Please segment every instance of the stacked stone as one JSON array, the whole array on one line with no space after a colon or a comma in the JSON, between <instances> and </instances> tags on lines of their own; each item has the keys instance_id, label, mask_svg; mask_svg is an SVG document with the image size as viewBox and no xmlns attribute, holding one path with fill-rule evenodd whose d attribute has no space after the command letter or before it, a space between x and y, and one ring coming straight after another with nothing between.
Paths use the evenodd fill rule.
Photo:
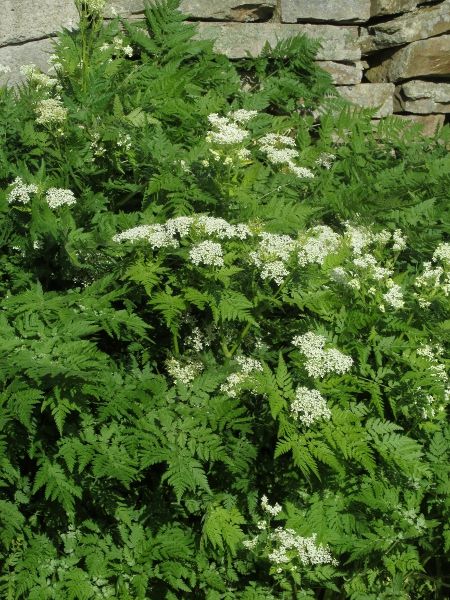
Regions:
<instances>
[{"instance_id":1,"label":"stacked stone","mask_svg":"<svg viewBox=\"0 0 450 600\"><path fill-rule=\"evenodd\" d=\"M330 73L342 96L361 106L378 107L377 117L393 114L424 124L426 133L433 134L437 125L443 124L445 115L450 112L450 0L181 0L179 9L193 20L200 21L197 36L202 39L214 39L216 51L234 59L258 54L267 41L273 45L279 40L301 33L323 42L317 58L319 65ZM72 28L76 26L77 14L72 0L40 0L38 10L35 0L3 0L0 12L0 64L11 66L10 84L19 81L18 66L32 62L45 72L51 47L50 40L62 26ZM143 0L110 0L105 17L112 17L114 9L123 16L133 20L142 18Z\"/></svg>"}]
</instances>

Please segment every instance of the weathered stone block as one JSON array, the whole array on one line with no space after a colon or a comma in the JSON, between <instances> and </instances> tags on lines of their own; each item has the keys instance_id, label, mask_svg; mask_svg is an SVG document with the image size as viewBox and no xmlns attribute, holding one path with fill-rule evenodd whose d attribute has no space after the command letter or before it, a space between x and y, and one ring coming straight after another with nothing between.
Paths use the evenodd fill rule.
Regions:
<instances>
[{"instance_id":1,"label":"weathered stone block","mask_svg":"<svg viewBox=\"0 0 450 600\"><path fill-rule=\"evenodd\" d=\"M424 116L425 115L403 114L394 114L394 117L398 118L402 120L407 121L411 123L411 125L416 124L420 124L423 126L422 130L422 134L427 137L434 137L437 127L441 128L444 124L445 120L445 114L436 114ZM375 119L370 122L377 127L380 121Z\"/></svg>"},{"instance_id":2,"label":"weathered stone block","mask_svg":"<svg viewBox=\"0 0 450 600\"><path fill-rule=\"evenodd\" d=\"M144 0L109 0L104 12L104 18L110 18L114 17L117 12L121 17L128 18L138 13L144 13Z\"/></svg>"},{"instance_id":3,"label":"weathered stone block","mask_svg":"<svg viewBox=\"0 0 450 600\"><path fill-rule=\"evenodd\" d=\"M450 77L450 62L449 58L450 48L450 36L449 34L414 42L394 52L379 65L368 70L365 74L369 81L374 82L395 82L416 77L431 76Z\"/></svg>"},{"instance_id":4,"label":"weathered stone block","mask_svg":"<svg viewBox=\"0 0 450 600\"><path fill-rule=\"evenodd\" d=\"M258 21L267 21L272 17L277 4L276 0L207 0L181 0L179 10L197 19L211 19L223 21L251 22Z\"/></svg>"},{"instance_id":5,"label":"weathered stone block","mask_svg":"<svg viewBox=\"0 0 450 600\"><path fill-rule=\"evenodd\" d=\"M316 61L319 66L329 73L332 77L334 85L353 85L361 82L363 71L363 61L358 61L343 63L328 61Z\"/></svg>"},{"instance_id":6,"label":"weathered stone block","mask_svg":"<svg viewBox=\"0 0 450 600\"><path fill-rule=\"evenodd\" d=\"M434 137L437 127L441 128L444 124L445 120L445 114L436 114L424 116L422 115L395 115L395 116L404 120L409 121L413 124L418 123L423 125L422 134L427 137Z\"/></svg>"},{"instance_id":7,"label":"weathered stone block","mask_svg":"<svg viewBox=\"0 0 450 600\"><path fill-rule=\"evenodd\" d=\"M370 108L380 107L375 116L379 118L393 113L393 105L395 86L389 83L377 84L370 84L364 83L353 86L340 86L337 88L342 97L361 107Z\"/></svg>"},{"instance_id":8,"label":"weathered stone block","mask_svg":"<svg viewBox=\"0 0 450 600\"><path fill-rule=\"evenodd\" d=\"M272 17L277 5L277 0L180 0L179 9L182 13L190 16L195 19L244 22L267 21ZM113 17L115 12L126 18L136 19L136 15L140 15L144 19L144 0L110 0L104 14L107 19ZM152 5L153 0L147 0Z\"/></svg>"},{"instance_id":9,"label":"weathered stone block","mask_svg":"<svg viewBox=\"0 0 450 600\"><path fill-rule=\"evenodd\" d=\"M375 16L399 14L414 10L418 4L425 4L436 0L371 0L371 16Z\"/></svg>"},{"instance_id":10,"label":"weathered stone block","mask_svg":"<svg viewBox=\"0 0 450 600\"><path fill-rule=\"evenodd\" d=\"M349 60L360 60L361 52L357 42L358 34L357 27L348 26L316 25L285 25L277 23L244 24L234 23L200 23L196 35L197 39L216 39L214 47L216 52L225 54L230 58L245 58L248 50L254 57L260 53L266 42L274 47L279 39L285 39L299 34L303 34L310 38L323 40L322 46L317 55L317 59L322 60L340 61Z\"/></svg>"},{"instance_id":11,"label":"weathered stone block","mask_svg":"<svg viewBox=\"0 0 450 600\"><path fill-rule=\"evenodd\" d=\"M366 22L370 17L370 0L281 0L280 8L281 10L281 19L283 23L312 22Z\"/></svg>"},{"instance_id":12,"label":"weathered stone block","mask_svg":"<svg viewBox=\"0 0 450 600\"><path fill-rule=\"evenodd\" d=\"M431 7L421 9L411 14L407 14L395 19L368 27L368 34L371 39L364 42L366 44L371 43L371 49L382 49L433 37L450 31L450 0L447 0L441 4Z\"/></svg>"},{"instance_id":13,"label":"weathered stone block","mask_svg":"<svg viewBox=\"0 0 450 600\"><path fill-rule=\"evenodd\" d=\"M394 110L420 114L441 113L450 113L450 83L434 83L422 81L410 81L396 88Z\"/></svg>"},{"instance_id":14,"label":"weathered stone block","mask_svg":"<svg viewBox=\"0 0 450 600\"><path fill-rule=\"evenodd\" d=\"M70 29L75 27L78 22L78 13L72 0L40 0L38 7L35 0L2 0L0 18L0 46L6 46L10 44L17 44L28 41L42 39L54 35L63 26Z\"/></svg>"},{"instance_id":15,"label":"weathered stone block","mask_svg":"<svg viewBox=\"0 0 450 600\"><path fill-rule=\"evenodd\" d=\"M11 72L0 77L0 85L5 85L8 81L8 86L15 85L24 79L20 74L19 69L21 65L33 63L46 74L49 67L48 62L48 58L53 52L51 41L50 39L44 39L23 44L4 47L0 47L0 64L7 65L11 68Z\"/></svg>"}]
</instances>

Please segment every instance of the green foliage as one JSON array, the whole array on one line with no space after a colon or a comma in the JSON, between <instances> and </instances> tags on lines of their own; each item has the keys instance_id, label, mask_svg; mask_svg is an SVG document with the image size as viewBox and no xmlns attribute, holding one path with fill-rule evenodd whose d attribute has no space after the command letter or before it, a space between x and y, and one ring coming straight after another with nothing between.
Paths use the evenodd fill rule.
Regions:
<instances>
[{"instance_id":1,"label":"green foliage","mask_svg":"<svg viewBox=\"0 0 450 600\"><path fill-rule=\"evenodd\" d=\"M184 22L175 0L146 4L144 21L132 24L119 16L104 27L98 3L78 2L80 29L58 33L51 77L28 67L27 81L16 90L0 89L0 291L2 298L0 330L0 596L7 599L236 600L446 599L450 545L449 308L450 279L448 126L429 139L392 116L372 125L373 110L358 110L339 98L327 75L313 60L320 43L300 36L264 48L260 56L233 63L212 51L213 42L195 40L195 24Z\"/></svg>"}]
</instances>

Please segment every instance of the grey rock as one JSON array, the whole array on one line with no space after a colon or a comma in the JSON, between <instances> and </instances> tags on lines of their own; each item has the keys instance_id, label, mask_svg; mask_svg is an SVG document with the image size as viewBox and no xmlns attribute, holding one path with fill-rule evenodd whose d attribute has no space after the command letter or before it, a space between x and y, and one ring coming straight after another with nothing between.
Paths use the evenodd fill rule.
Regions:
<instances>
[{"instance_id":1,"label":"grey rock","mask_svg":"<svg viewBox=\"0 0 450 600\"><path fill-rule=\"evenodd\" d=\"M424 4L436 1L434 0L371 0L371 16L377 16L399 14L414 10L418 4Z\"/></svg>"},{"instance_id":2,"label":"grey rock","mask_svg":"<svg viewBox=\"0 0 450 600\"><path fill-rule=\"evenodd\" d=\"M117 14L124 18L128 18L135 14L142 13L142 17L143 19L144 7L144 0L109 0L104 12L104 18L112 18Z\"/></svg>"},{"instance_id":3,"label":"grey rock","mask_svg":"<svg viewBox=\"0 0 450 600\"><path fill-rule=\"evenodd\" d=\"M318 65L330 74L335 85L353 85L361 82L363 71L363 61L357 61L345 63L341 63L332 61L316 61Z\"/></svg>"},{"instance_id":4,"label":"grey rock","mask_svg":"<svg viewBox=\"0 0 450 600\"><path fill-rule=\"evenodd\" d=\"M188 14L192 17L198 19L210 19L224 21L249 22L260 21L267 21L272 17L277 5L276 0L209 0L181 0L179 8L184 14Z\"/></svg>"},{"instance_id":5,"label":"grey rock","mask_svg":"<svg viewBox=\"0 0 450 600\"><path fill-rule=\"evenodd\" d=\"M201 20L233 21L242 22L267 21L271 19L277 6L277 0L181 0L179 6L179 10L190 18ZM137 13L144 19L144 4L143 0L111 0L104 15L109 18L114 15L114 10L122 16L128 18L135 20Z\"/></svg>"},{"instance_id":6,"label":"grey rock","mask_svg":"<svg viewBox=\"0 0 450 600\"><path fill-rule=\"evenodd\" d=\"M43 40L33 41L23 44L4 47L0 47L0 64L6 65L10 67L11 71L10 73L0 76L0 85L6 84L10 86L16 85L24 79L19 72L20 66L27 64L35 64L36 67L45 73L47 73L49 67L48 62L49 55L53 53L51 39L45 39Z\"/></svg>"},{"instance_id":7,"label":"grey rock","mask_svg":"<svg viewBox=\"0 0 450 600\"><path fill-rule=\"evenodd\" d=\"M434 83L422 81L410 81L396 88L395 99L395 110L419 114L442 113L450 113L450 83Z\"/></svg>"},{"instance_id":8,"label":"grey rock","mask_svg":"<svg viewBox=\"0 0 450 600\"><path fill-rule=\"evenodd\" d=\"M78 14L73 0L40 0L38 7L35 0L1 0L0 37L0 46L6 46L12 44L19 44L26 41L42 39L56 34L63 26L69 29L75 28L78 22Z\"/></svg>"},{"instance_id":9,"label":"grey rock","mask_svg":"<svg viewBox=\"0 0 450 600\"><path fill-rule=\"evenodd\" d=\"M374 82L396 82L417 77L430 76L450 77L450 62L449 58L450 48L450 35L444 35L424 40L413 42L389 55L377 66L371 68L365 74L369 81Z\"/></svg>"},{"instance_id":10,"label":"grey rock","mask_svg":"<svg viewBox=\"0 0 450 600\"><path fill-rule=\"evenodd\" d=\"M389 83L375 84L362 83L354 86L339 86L337 89L342 97L361 107L368 108L380 107L374 117L378 118L393 114L394 106L393 106L395 86Z\"/></svg>"},{"instance_id":11,"label":"grey rock","mask_svg":"<svg viewBox=\"0 0 450 600\"><path fill-rule=\"evenodd\" d=\"M445 120L445 114L435 114L426 116L420 115L395 115L396 117L409 121L412 125L417 123L423 125L422 134L427 137L434 137L437 128L441 129L444 124Z\"/></svg>"},{"instance_id":12,"label":"grey rock","mask_svg":"<svg viewBox=\"0 0 450 600\"><path fill-rule=\"evenodd\" d=\"M422 134L427 137L434 137L437 128L441 128L444 124L445 120L445 114L436 114L424 116L425 115L403 114L394 114L395 117L402 120L407 121L412 125L417 124L422 125ZM380 120L373 120L371 121L374 126L378 126Z\"/></svg>"},{"instance_id":13,"label":"grey rock","mask_svg":"<svg viewBox=\"0 0 450 600\"><path fill-rule=\"evenodd\" d=\"M310 38L322 39L322 46L317 55L317 60L343 61L348 60L352 61L361 59L361 52L357 42L358 34L358 28L354 26L310 25L287 25L276 23L243 24L237 23L200 23L196 35L197 39L215 39L214 48L216 52L224 54L233 59L246 57L248 50L254 57L260 53L266 42L274 47L279 39L285 39L299 34L303 34Z\"/></svg>"},{"instance_id":14,"label":"grey rock","mask_svg":"<svg viewBox=\"0 0 450 600\"><path fill-rule=\"evenodd\" d=\"M283 23L312 22L366 22L370 17L370 0L280 0L281 20Z\"/></svg>"},{"instance_id":15,"label":"grey rock","mask_svg":"<svg viewBox=\"0 0 450 600\"><path fill-rule=\"evenodd\" d=\"M384 23L381 23L368 27L368 34L371 39L372 48L379 49L401 45L415 41L430 38L450 31L450 0L446 1L436 6L424 8Z\"/></svg>"}]
</instances>

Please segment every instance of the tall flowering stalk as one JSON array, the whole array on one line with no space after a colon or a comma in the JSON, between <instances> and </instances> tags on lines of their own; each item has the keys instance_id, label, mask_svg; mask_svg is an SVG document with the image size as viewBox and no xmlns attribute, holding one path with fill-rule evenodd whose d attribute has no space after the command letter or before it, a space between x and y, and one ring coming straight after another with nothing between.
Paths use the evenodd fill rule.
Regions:
<instances>
[{"instance_id":1,"label":"tall flowering stalk","mask_svg":"<svg viewBox=\"0 0 450 600\"><path fill-rule=\"evenodd\" d=\"M80 19L79 23L81 35L81 57L80 64L82 76L82 83L83 91L86 92L87 86L87 79L89 71L90 59L94 40L96 35L101 28L103 23L103 12L107 4L107 0L74 0Z\"/></svg>"}]
</instances>

